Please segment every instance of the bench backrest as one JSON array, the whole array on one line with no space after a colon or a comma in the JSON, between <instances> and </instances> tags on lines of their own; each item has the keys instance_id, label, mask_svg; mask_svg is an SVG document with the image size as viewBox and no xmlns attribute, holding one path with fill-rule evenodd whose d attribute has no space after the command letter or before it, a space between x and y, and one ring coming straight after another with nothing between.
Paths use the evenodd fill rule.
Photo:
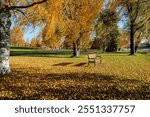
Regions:
<instances>
[{"instance_id":1,"label":"bench backrest","mask_svg":"<svg viewBox=\"0 0 150 117\"><path fill-rule=\"evenodd\" d=\"M92 54L88 54L88 57L89 59L96 58L96 54L94 53L90 53Z\"/></svg>"}]
</instances>

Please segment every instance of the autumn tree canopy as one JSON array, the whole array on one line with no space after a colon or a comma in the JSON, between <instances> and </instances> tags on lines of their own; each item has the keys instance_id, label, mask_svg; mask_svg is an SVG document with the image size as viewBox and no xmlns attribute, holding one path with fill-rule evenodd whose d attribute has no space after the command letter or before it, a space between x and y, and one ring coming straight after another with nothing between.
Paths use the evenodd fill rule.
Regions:
<instances>
[{"instance_id":1,"label":"autumn tree canopy","mask_svg":"<svg viewBox=\"0 0 150 117\"><path fill-rule=\"evenodd\" d=\"M52 43L53 43L57 40L58 42L61 38L61 37L65 36L65 39L71 41L64 41L72 43L73 49L74 47L74 51L73 55L75 56L79 56L79 52L82 45L85 44L86 41L89 41L89 36L86 35L90 35L91 27L99 12L99 11L103 4L104 0L101 1L101 2L98 0L85 0L87 1L79 0L74 0L76 1L70 0L60 0L56 1L50 2L47 4L47 8L44 8L43 11L46 15L45 16L45 21L44 19L45 26L43 30L43 34L44 40L47 44Z\"/></svg>"}]
</instances>

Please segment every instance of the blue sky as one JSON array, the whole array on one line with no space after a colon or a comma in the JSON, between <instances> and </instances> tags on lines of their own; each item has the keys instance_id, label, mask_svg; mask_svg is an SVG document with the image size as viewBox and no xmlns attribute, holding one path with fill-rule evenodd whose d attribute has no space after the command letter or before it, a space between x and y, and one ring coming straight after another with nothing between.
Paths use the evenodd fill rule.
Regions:
<instances>
[{"instance_id":1,"label":"blue sky","mask_svg":"<svg viewBox=\"0 0 150 117\"><path fill-rule=\"evenodd\" d=\"M38 34L40 30L37 26L34 30L31 26L30 28L27 29L27 31L25 31L24 36L23 35L24 40L29 40L29 41L33 38L35 38Z\"/></svg>"}]
</instances>

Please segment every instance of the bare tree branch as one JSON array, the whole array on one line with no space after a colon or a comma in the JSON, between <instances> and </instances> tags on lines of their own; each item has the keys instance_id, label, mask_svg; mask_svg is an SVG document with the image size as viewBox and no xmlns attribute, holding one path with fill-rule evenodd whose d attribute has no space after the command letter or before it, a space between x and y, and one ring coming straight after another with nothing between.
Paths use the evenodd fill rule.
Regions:
<instances>
[{"instance_id":1,"label":"bare tree branch","mask_svg":"<svg viewBox=\"0 0 150 117\"><path fill-rule=\"evenodd\" d=\"M28 8L38 4L41 4L47 1L48 0L41 0L43 1L35 2L34 3L24 6L13 6L7 7L7 10L13 10L17 9Z\"/></svg>"},{"instance_id":2,"label":"bare tree branch","mask_svg":"<svg viewBox=\"0 0 150 117\"><path fill-rule=\"evenodd\" d=\"M135 29L134 33L138 30L142 28L144 25L143 23L142 25Z\"/></svg>"},{"instance_id":3,"label":"bare tree branch","mask_svg":"<svg viewBox=\"0 0 150 117\"><path fill-rule=\"evenodd\" d=\"M19 9L14 9L18 12L19 12L25 16L26 16L24 12L23 11Z\"/></svg>"},{"instance_id":4,"label":"bare tree branch","mask_svg":"<svg viewBox=\"0 0 150 117\"><path fill-rule=\"evenodd\" d=\"M150 16L148 19L144 21L144 20L140 22L141 26L137 27L134 32L135 34L135 32L143 27L147 21L150 21Z\"/></svg>"}]
</instances>

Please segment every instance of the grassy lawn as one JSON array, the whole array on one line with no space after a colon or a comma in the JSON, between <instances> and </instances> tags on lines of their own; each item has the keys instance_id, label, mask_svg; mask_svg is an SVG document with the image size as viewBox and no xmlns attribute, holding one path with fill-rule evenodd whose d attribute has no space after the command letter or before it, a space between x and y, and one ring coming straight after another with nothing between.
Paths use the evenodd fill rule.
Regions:
<instances>
[{"instance_id":1,"label":"grassy lawn","mask_svg":"<svg viewBox=\"0 0 150 117\"><path fill-rule=\"evenodd\" d=\"M10 62L12 73L8 75L2 77L0 81L0 99L150 99L150 54L138 54L134 56L129 56L128 53L123 52L119 53L100 53L103 59L102 65L98 63L94 68L94 64L87 65L87 57L86 52L82 52L81 57L77 58L70 58L71 54L71 50L55 51L31 49L12 49L11 52Z\"/></svg>"}]
</instances>

